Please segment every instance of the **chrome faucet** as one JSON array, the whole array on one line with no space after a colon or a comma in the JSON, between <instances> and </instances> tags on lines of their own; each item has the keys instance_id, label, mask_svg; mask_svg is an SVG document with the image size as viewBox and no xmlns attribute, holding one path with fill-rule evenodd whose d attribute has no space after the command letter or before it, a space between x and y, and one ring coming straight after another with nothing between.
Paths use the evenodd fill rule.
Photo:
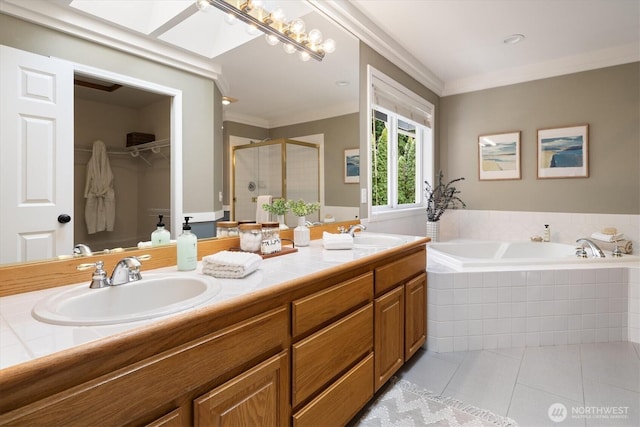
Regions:
<instances>
[{"instance_id":1,"label":"chrome faucet","mask_svg":"<svg viewBox=\"0 0 640 427\"><path fill-rule=\"evenodd\" d=\"M356 230L366 230L366 226L365 226L362 224L357 224L350 226L345 232L353 237Z\"/></svg>"},{"instance_id":2,"label":"chrome faucet","mask_svg":"<svg viewBox=\"0 0 640 427\"><path fill-rule=\"evenodd\" d=\"M95 267L92 277L90 288L103 288L109 286L116 286L143 279L140 272L141 263L139 261L151 259L151 255L143 255L138 257L131 256L121 259L115 266L110 278L107 277L107 273L103 268L104 264L103 261L97 261L94 263L86 263L76 266L77 270L84 270Z\"/></svg>"},{"instance_id":3,"label":"chrome faucet","mask_svg":"<svg viewBox=\"0 0 640 427\"><path fill-rule=\"evenodd\" d=\"M577 256L584 257L586 258L586 252L584 249L585 245L589 246L593 255L593 257L598 258L605 258L605 254L603 252L592 240L585 238L580 238L575 242L581 245L580 249L576 253Z\"/></svg>"},{"instance_id":4,"label":"chrome faucet","mask_svg":"<svg viewBox=\"0 0 640 427\"><path fill-rule=\"evenodd\" d=\"M91 250L89 246L85 244L76 244L73 250L74 256L91 256L93 255Z\"/></svg>"},{"instance_id":5,"label":"chrome faucet","mask_svg":"<svg viewBox=\"0 0 640 427\"><path fill-rule=\"evenodd\" d=\"M127 257L120 260L115 266L110 279L110 285L115 286L139 280L142 278L140 272L141 262L135 257Z\"/></svg>"}]
</instances>

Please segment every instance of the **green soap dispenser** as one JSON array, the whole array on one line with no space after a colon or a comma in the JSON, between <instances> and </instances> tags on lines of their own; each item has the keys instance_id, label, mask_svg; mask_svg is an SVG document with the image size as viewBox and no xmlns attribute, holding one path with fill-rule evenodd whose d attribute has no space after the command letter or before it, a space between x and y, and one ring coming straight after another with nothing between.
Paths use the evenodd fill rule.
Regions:
<instances>
[{"instance_id":1,"label":"green soap dispenser","mask_svg":"<svg viewBox=\"0 0 640 427\"><path fill-rule=\"evenodd\" d=\"M192 217L187 216L183 225L183 232L177 239L177 266L179 271L188 271L195 270L197 266L197 236L191 232L191 228L189 221Z\"/></svg>"},{"instance_id":2,"label":"green soap dispenser","mask_svg":"<svg viewBox=\"0 0 640 427\"><path fill-rule=\"evenodd\" d=\"M156 230L152 232L151 236L151 240L152 246L158 246L165 245L170 243L170 232L165 229L165 225L163 222L163 215L159 215L159 220Z\"/></svg>"}]
</instances>

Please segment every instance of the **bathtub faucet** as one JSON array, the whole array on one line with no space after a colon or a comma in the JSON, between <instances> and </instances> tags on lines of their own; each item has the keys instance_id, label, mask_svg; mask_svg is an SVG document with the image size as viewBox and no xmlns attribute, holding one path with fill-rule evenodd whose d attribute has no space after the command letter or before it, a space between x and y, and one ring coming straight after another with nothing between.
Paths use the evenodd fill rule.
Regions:
<instances>
[{"instance_id":1,"label":"bathtub faucet","mask_svg":"<svg viewBox=\"0 0 640 427\"><path fill-rule=\"evenodd\" d=\"M585 245L590 247L594 258L605 258L605 255L601 249L592 241L586 238L580 238L575 242L581 245L580 249L576 253L576 255L582 257L586 257Z\"/></svg>"}]
</instances>

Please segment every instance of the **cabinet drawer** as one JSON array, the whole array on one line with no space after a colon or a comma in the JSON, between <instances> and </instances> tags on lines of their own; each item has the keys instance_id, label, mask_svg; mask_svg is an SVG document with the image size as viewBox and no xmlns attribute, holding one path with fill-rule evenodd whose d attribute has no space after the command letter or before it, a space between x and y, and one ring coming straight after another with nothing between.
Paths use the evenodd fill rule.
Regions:
<instances>
[{"instance_id":1,"label":"cabinet drawer","mask_svg":"<svg viewBox=\"0 0 640 427\"><path fill-rule=\"evenodd\" d=\"M368 305L319 331L298 343L293 345L292 363L292 401L294 406L300 403L345 371L362 357L373 349L373 302Z\"/></svg>"},{"instance_id":2,"label":"cabinet drawer","mask_svg":"<svg viewBox=\"0 0 640 427\"><path fill-rule=\"evenodd\" d=\"M418 274L426 271L426 249L423 249L404 258L375 269L375 296L379 295L394 287L398 284Z\"/></svg>"},{"instance_id":3,"label":"cabinet drawer","mask_svg":"<svg viewBox=\"0 0 640 427\"><path fill-rule=\"evenodd\" d=\"M294 338L299 336L310 330L319 326L347 312L351 309L365 303L373 298L373 273L367 273L360 276L304 298L297 300L292 303L292 314L293 318L292 329L292 333Z\"/></svg>"},{"instance_id":4,"label":"cabinet drawer","mask_svg":"<svg viewBox=\"0 0 640 427\"><path fill-rule=\"evenodd\" d=\"M334 383L321 394L293 416L293 427L318 426L318 421L322 420L322 425L333 426L345 425L373 396L373 354L369 354L366 358Z\"/></svg>"}]
</instances>

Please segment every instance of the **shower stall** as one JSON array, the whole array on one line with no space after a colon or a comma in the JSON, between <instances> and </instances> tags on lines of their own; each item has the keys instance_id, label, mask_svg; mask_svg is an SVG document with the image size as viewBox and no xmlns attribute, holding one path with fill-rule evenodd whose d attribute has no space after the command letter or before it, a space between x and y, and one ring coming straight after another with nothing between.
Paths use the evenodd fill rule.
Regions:
<instances>
[{"instance_id":1,"label":"shower stall","mask_svg":"<svg viewBox=\"0 0 640 427\"><path fill-rule=\"evenodd\" d=\"M232 219L236 220L255 220L256 216L258 196L270 195L274 198L282 198L295 200L302 199L306 202L320 202L320 160L319 145L288 139L279 139L270 141L253 143L232 147L232 167L233 171L232 192L233 196ZM297 226L297 218L289 212L285 219L285 223L291 227ZM307 221L318 221L320 213L317 212L307 217Z\"/></svg>"}]
</instances>

